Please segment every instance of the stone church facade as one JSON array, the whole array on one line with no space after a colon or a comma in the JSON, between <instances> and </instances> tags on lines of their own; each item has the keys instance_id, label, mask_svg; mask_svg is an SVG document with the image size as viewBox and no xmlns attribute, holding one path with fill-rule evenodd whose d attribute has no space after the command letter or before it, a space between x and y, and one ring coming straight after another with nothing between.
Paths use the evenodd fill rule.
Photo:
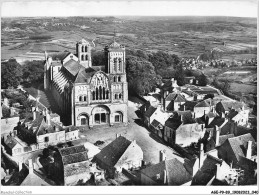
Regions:
<instances>
[{"instance_id":1,"label":"stone church facade","mask_svg":"<svg viewBox=\"0 0 259 195\"><path fill-rule=\"evenodd\" d=\"M105 62L105 71L95 70L91 62L91 45L84 39L76 44L76 54L68 53L60 60L54 61L46 52L45 54L46 58L44 80L44 86L45 90L50 90L57 104L61 111L61 116L63 116L63 123L78 126L82 126L91 127L101 125L127 124L128 85L126 78L125 55L125 48L121 45L114 41L112 44L108 45L104 48Z\"/></svg>"}]
</instances>

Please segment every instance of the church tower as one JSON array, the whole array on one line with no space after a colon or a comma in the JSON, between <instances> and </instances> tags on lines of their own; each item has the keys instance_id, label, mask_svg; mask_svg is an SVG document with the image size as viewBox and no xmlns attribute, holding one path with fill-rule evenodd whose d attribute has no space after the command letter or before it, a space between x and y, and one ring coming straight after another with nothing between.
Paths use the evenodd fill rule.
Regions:
<instances>
[{"instance_id":1,"label":"church tower","mask_svg":"<svg viewBox=\"0 0 259 195\"><path fill-rule=\"evenodd\" d=\"M88 42L84 39L83 39L77 43L76 46L76 53L80 64L84 66L86 68L90 67L92 66L91 57L91 47L89 42Z\"/></svg>"},{"instance_id":2,"label":"church tower","mask_svg":"<svg viewBox=\"0 0 259 195\"><path fill-rule=\"evenodd\" d=\"M126 76L126 70L125 51L125 47L121 45L114 40L112 44L106 46L104 50L105 56L105 72L109 75L111 83L111 90L112 102L123 101L121 102L127 103L128 101L128 86Z\"/></svg>"}]
</instances>

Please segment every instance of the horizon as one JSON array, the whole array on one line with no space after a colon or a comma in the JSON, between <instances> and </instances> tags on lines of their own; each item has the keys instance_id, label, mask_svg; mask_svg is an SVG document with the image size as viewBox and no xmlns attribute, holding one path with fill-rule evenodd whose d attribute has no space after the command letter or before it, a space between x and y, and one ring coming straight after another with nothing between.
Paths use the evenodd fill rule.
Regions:
<instances>
[{"instance_id":1,"label":"horizon","mask_svg":"<svg viewBox=\"0 0 259 195\"><path fill-rule=\"evenodd\" d=\"M8 2L3 2L1 8L1 17L5 18L10 17L80 17L103 16L101 17L115 16L113 17L124 16L138 17L147 16L152 17L189 16L210 16L215 17L219 16L232 17L240 17L257 18L257 11L258 5L256 0L235 0L231 1L223 0L200 1L194 0L172 1L106 1L76 1L72 2L68 1L42 1L44 2L37 1L29 2L31 1Z\"/></svg>"}]
</instances>

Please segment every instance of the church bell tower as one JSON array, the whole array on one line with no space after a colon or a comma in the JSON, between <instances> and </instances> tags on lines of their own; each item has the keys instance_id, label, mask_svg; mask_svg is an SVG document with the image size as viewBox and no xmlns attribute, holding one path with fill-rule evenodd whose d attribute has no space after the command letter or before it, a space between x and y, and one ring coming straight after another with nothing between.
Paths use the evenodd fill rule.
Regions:
<instances>
[{"instance_id":1,"label":"church bell tower","mask_svg":"<svg viewBox=\"0 0 259 195\"><path fill-rule=\"evenodd\" d=\"M83 39L77 43L76 46L76 53L80 64L84 66L86 68L90 67L92 66L91 57L91 47L89 42L88 42L84 39Z\"/></svg>"}]
</instances>

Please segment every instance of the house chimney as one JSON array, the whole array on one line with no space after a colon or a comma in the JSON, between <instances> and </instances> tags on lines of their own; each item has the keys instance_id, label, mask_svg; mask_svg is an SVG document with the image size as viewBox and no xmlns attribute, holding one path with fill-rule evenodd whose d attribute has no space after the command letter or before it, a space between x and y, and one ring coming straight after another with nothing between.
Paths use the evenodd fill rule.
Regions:
<instances>
[{"instance_id":1,"label":"house chimney","mask_svg":"<svg viewBox=\"0 0 259 195\"><path fill-rule=\"evenodd\" d=\"M59 131L59 127L57 126L53 127L55 128L55 132L58 132Z\"/></svg>"},{"instance_id":2,"label":"house chimney","mask_svg":"<svg viewBox=\"0 0 259 195\"><path fill-rule=\"evenodd\" d=\"M252 142L250 139L248 142L247 149L246 158L251 159L252 153Z\"/></svg>"},{"instance_id":3,"label":"house chimney","mask_svg":"<svg viewBox=\"0 0 259 195\"><path fill-rule=\"evenodd\" d=\"M222 180L223 179L222 176L220 164L216 164L217 168L216 169L216 174L215 178L218 180Z\"/></svg>"},{"instance_id":4,"label":"house chimney","mask_svg":"<svg viewBox=\"0 0 259 195\"><path fill-rule=\"evenodd\" d=\"M160 162L167 160L166 159L166 155L164 150L162 151L161 149L160 154Z\"/></svg>"},{"instance_id":5,"label":"house chimney","mask_svg":"<svg viewBox=\"0 0 259 195\"><path fill-rule=\"evenodd\" d=\"M119 136L118 133L117 135L116 133L116 140Z\"/></svg>"},{"instance_id":6,"label":"house chimney","mask_svg":"<svg viewBox=\"0 0 259 195\"><path fill-rule=\"evenodd\" d=\"M19 161L18 166L19 164L19 173L22 169L22 162Z\"/></svg>"},{"instance_id":7,"label":"house chimney","mask_svg":"<svg viewBox=\"0 0 259 195\"><path fill-rule=\"evenodd\" d=\"M13 132L15 137L16 135L17 137L17 130L15 130Z\"/></svg>"},{"instance_id":8,"label":"house chimney","mask_svg":"<svg viewBox=\"0 0 259 195\"><path fill-rule=\"evenodd\" d=\"M220 129L216 124L215 126L216 135L215 140L215 145L218 146L219 146L219 139L220 133Z\"/></svg>"},{"instance_id":9,"label":"house chimney","mask_svg":"<svg viewBox=\"0 0 259 195\"><path fill-rule=\"evenodd\" d=\"M223 111L221 117L224 118L225 118L225 113Z\"/></svg>"},{"instance_id":10,"label":"house chimney","mask_svg":"<svg viewBox=\"0 0 259 195\"><path fill-rule=\"evenodd\" d=\"M199 163L199 168L201 168L203 164L204 160L204 154L203 143L201 143L200 146L200 150Z\"/></svg>"},{"instance_id":11,"label":"house chimney","mask_svg":"<svg viewBox=\"0 0 259 195\"><path fill-rule=\"evenodd\" d=\"M36 109L34 109L33 112L33 120L36 120Z\"/></svg>"},{"instance_id":12,"label":"house chimney","mask_svg":"<svg viewBox=\"0 0 259 195\"><path fill-rule=\"evenodd\" d=\"M46 121L47 125L51 125L50 119L50 115L48 110L46 113Z\"/></svg>"},{"instance_id":13,"label":"house chimney","mask_svg":"<svg viewBox=\"0 0 259 195\"><path fill-rule=\"evenodd\" d=\"M33 172L33 166L32 159L27 160L29 161L29 174L32 174Z\"/></svg>"},{"instance_id":14,"label":"house chimney","mask_svg":"<svg viewBox=\"0 0 259 195\"><path fill-rule=\"evenodd\" d=\"M164 168L164 184L167 184L167 172Z\"/></svg>"},{"instance_id":15,"label":"house chimney","mask_svg":"<svg viewBox=\"0 0 259 195\"><path fill-rule=\"evenodd\" d=\"M183 105L183 109L185 112L186 107L187 106Z\"/></svg>"}]
</instances>

